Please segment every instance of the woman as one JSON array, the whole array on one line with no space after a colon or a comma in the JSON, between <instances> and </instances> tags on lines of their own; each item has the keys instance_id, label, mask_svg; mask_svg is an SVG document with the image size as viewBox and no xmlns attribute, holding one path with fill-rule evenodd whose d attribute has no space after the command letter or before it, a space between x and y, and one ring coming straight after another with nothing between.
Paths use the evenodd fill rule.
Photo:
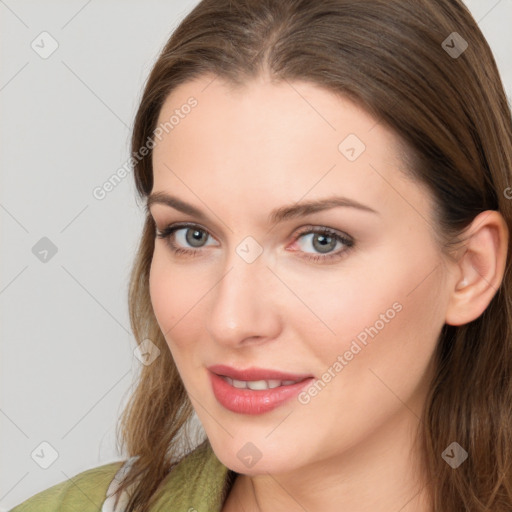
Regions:
<instances>
[{"instance_id":1,"label":"woman","mask_svg":"<svg viewBox=\"0 0 512 512\"><path fill-rule=\"evenodd\" d=\"M136 512L164 510L233 511L320 510L430 512L512 510L512 372L510 268L512 133L510 112L492 53L472 16L460 0L318 0L204 0L184 19L165 46L148 79L135 121L132 143L135 182L146 207L146 220L131 279L130 314L133 331L147 359L137 388L120 424L128 461L91 469L24 502L14 511L70 509ZM196 447L186 443L186 429L195 411L207 437Z\"/></svg>"}]
</instances>

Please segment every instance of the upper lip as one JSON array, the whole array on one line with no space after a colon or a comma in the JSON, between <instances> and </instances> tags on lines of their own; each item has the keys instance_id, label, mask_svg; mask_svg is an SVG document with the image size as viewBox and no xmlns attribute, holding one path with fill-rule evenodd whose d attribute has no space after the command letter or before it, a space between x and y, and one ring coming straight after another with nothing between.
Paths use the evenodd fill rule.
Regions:
<instances>
[{"instance_id":1,"label":"upper lip","mask_svg":"<svg viewBox=\"0 0 512 512\"><path fill-rule=\"evenodd\" d=\"M288 380L293 381L300 381L313 376L309 374L293 374L277 370L251 367L246 369L236 369L226 365L214 365L208 367L208 370L220 376L224 376L232 378L236 380L248 381L267 380L277 380L284 381Z\"/></svg>"}]
</instances>

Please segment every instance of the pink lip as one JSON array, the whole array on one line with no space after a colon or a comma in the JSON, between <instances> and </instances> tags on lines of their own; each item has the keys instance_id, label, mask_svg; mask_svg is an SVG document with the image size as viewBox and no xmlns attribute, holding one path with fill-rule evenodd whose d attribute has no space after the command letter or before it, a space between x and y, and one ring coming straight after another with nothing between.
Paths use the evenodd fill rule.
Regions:
<instances>
[{"instance_id":1,"label":"pink lip","mask_svg":"<svg viewBox=\"0 0 512 512\"><path fill-rule=\"evenodd\" d=\"M235 413L253 415L269 412L295 396L314 379L311 375L304 375L290 374L278 371L253 368L245 370L238 370L222 365L217 365L209 368L209 375L215 397L222 406ZM223 379L221 375L238 380L291 380L298 381L294 384L263 390L255 390L235 388Z\"/></svg>"},{"instance_id":2,"label":"pink lip","mask_svg":"<svg viewBox=\"0 0 512 512\"><path fill-rule=\"evenodd\" d=\"M250 368L243 370L238 370L226 365L214 365L207 368L213 373L217 375L226 376L238 380L252 381L261 380L282 380L280 381L290 380L297 381L306 379L313 376L310 374L295 374L287 373L276 370L257 368Z\"/></svg>"}]
</instances>

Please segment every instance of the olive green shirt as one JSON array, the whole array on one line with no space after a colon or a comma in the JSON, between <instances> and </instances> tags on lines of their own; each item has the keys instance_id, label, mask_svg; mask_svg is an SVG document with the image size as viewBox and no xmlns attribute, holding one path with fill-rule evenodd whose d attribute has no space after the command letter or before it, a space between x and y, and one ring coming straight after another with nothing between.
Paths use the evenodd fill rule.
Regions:
<instances>
[{"instance_id":1,"label":"olive green shirt","mask_svg":"<svg viewBox=\"0 0 512 512\"><path fill-rule=\"evenodd\" d=\"M187 455L175 466L161 483L156 492L157 499L150 512L220 512L226 498L237 474L233 472L221 463L215 455L208 440L206 440ZM33 496L11 510L13 512L122 512L124 508L122 501L114 510L112 500L107 500L107 490L115 488L114 478L125 462L120 461L90 469Z\"/></svg>"}]
</instances>

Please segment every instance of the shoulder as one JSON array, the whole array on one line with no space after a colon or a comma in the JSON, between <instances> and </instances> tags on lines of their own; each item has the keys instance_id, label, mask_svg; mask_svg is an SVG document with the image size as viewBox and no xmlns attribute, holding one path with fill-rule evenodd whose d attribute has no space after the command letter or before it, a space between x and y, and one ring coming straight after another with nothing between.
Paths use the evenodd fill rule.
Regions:
<instances>
[{"instance_id":1,"label":"shoulder","mask_svg":"<svg viewBox=\"0 0 512 512\"><path fill-rule=\"evenodd\" d=\"M168 510L171 503L174 510L195 510L199 512L209 512L220 510L236 475L219 461L212 449L210 443L206 440L185 456L174 466L157 490L155 503L151 510L157 512ZM79 510L81 512L122 512L129 496L125 491L120 497L118 505L114 510L115 494L122 479L136 457L132 457L127 460L108 464L90 469L33 496L14 508L9 512L54 512Z\"/></svg>"},{"instance_id":2,"label":"shoulder","mask_svg":"<svg viewBox=\"0 0 512 512\"><path fill-rule=\"evenodd\" d=\"M220 511L225 498L236 475L220 462L213 451L207 438L193 450L179 459L160 484L152 499L151 512L167 512L168 510L188 512L209 512ZM133 488L125 489L119 497L119 502L114 509L114 503L119 485L135 457L131 457L117 473L107 492L108 497L104 503L101 512L124 512Z\"/></svg>"},{"instance_id":3,"label":"shoulder","mask_svg":"<svg viewBox=\"0 0 512 512\"><path fill-rule=\"evenodd\" d=\"M168 510L206 512L219 511L230 489L236 475L219 461L212 449L210 442L207 439L182 459L169 473L158 489L155 504L151 510L155 512L162 512Z\"/></svg>"},{"instance_id":4,"label":"shoulder","mask_svg":"<svg viewBox=\"0 0 512 512\"><path fill-rule=\"evenodd\" d=\"M92 468L78 474L35 495L13 508L10 512L54 512L68 510L79 510L83 512L98 512L101 508L106 496L107 490L116 474L125 461L119 461Z\"/></svg>"}]
</instances>

